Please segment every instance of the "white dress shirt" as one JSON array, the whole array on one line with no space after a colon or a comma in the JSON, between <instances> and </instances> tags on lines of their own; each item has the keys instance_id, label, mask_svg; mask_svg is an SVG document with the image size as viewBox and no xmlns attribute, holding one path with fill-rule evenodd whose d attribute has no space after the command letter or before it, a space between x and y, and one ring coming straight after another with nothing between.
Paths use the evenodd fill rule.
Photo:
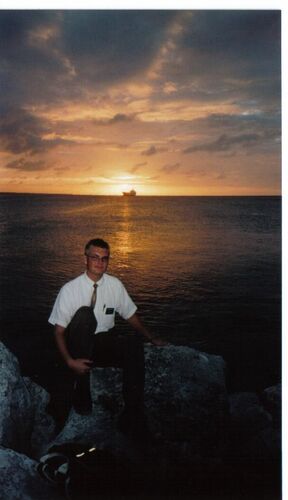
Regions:
<instances>
[{"instance_id":1,"label":"white dress shirt","mask_svg":"<svg viewBox=\"0 0 288 500\"><path fill-rule=\"evenodd\" d=\"M122 282L117 278L105 273L97 283L97 299L94 311L97 321L97 328L95 333L107 331L114 327L115 323L115 315L116 311L123 319L128 319L136 312L137 307L132 300ZM94 282L85 273L65 284L61 289L57 297L48 321L53 325L57 324L65 328L67 327L75 313L81 306L90 306Z\"/></svg>"}]
</instances>

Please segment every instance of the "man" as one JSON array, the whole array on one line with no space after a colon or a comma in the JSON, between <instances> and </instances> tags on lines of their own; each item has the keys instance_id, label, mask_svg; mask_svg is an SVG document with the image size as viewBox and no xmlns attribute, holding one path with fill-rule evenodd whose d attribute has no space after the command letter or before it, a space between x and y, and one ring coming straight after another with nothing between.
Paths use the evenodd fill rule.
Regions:
<instances>
[{"instance_id":1,"label":"man","mask_svg":"<svg viewBox=\"0 0 288 500\"><path fill-rule=\"evenodd\" d=\"M90 390L90 370L95 366L113 366L123 368L123 395L125 406L118 423L119 430L136 434L143 432L144 422L144 351L142 337L156 346L166 345L164 341L154 338L142 323L136 312L137 308L120 280L106 273L108 267L110 254L109 244L101 239L92 239L85 246L84 260L86 267L86 272L63 286L59 293L48 321L54 326L55 338L60 355L67 368L62 374L58 387L58 393L51 399L50 410L62 425L72 404L77 412L81 414L91 413L92 405ZM127 321L140 336L127 334L119 335L114 327L116 312ZM62 403L62 409L58 409ZM60 386L62 382L62 391Z\"/></svg>"}]
</instances>

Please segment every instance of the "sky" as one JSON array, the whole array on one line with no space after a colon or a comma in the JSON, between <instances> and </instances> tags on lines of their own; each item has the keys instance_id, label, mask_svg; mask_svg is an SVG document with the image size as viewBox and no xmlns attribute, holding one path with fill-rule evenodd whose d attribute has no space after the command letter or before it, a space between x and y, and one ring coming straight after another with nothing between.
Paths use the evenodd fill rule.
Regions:
<instances>
[{"instance_id":1,"label":"sky","mask_svg":"<svg viewBox=\"0 0 288 500\"><path fill-rule=\"evenodd\" d=\"M281 11L272 9L212 10L145 10L119 9L101 10L75 9L53 10L16 10L0 10L0 192L8 192L121 195L123 190L135 189L139 195L276 195L281 193Z\"/></svg>"}]
</instances>

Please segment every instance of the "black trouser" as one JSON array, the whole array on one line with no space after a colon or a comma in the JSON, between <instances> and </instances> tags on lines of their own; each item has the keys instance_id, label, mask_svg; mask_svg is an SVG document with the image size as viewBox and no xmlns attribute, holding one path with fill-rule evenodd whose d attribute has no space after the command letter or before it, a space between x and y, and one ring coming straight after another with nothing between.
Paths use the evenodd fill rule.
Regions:
<instances>
[{"instance_id":1,"label":"black trouser","mask_svg":"<svg viewBox=\"0 0 288 500\"><path fill-rule=\"evenodd\" d=\"M94 334L96 327L96 320L93 311L90 307L82 306L75 314L67 328L65 333L67 346L69 352L73 358L81 358L90 359L93 363L93 367L118 367L123 369L123 397L125 405L125 409L132 414L136 412L143 411L144 403L144 380L145 376L144 365L144 349L142 340L134 334L118 335L114 329L103 333ZM77 391L78 395L90 397L90 373L80 376L75 375L73 371L64 367L58 381L57 394L54 394L54 415L59 410L60 414L57 416L63 419L65 414L67 414L73 402L73 387L78 386Z\"/></svg>"}]
</instances>

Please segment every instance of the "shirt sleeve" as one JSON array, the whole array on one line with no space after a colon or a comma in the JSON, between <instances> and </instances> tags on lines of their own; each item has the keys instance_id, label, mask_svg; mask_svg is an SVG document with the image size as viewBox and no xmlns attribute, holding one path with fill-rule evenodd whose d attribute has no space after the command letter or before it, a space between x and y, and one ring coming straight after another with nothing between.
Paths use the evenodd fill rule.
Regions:
<instances>
[{"instance_id":1,"label":"shirt sleeve","mask_svg":"<svg viewBox=\"0 0 288 500\"><path fill-rule=\"evenodd\" d=\"M71 320L73 315L72 303L68 288L64 286L60 291L57 297L55 302L50 316L48 322L53 325L57 324L65 328L67 327Z\"/></svg>"},{"instance_id":2,"label":"shirt sleeve","mask_svg":"<svg viewBox=\"0 0 288 500\"><path fill-rule=\"evenodd\" d=\"M117 311L122 318L126 320L130 318L136 311L137 307L129 295L126 289L123 284L119 282L120 287L119 294L119 299L117 309Z\"/></svg>"}]
</instances>

